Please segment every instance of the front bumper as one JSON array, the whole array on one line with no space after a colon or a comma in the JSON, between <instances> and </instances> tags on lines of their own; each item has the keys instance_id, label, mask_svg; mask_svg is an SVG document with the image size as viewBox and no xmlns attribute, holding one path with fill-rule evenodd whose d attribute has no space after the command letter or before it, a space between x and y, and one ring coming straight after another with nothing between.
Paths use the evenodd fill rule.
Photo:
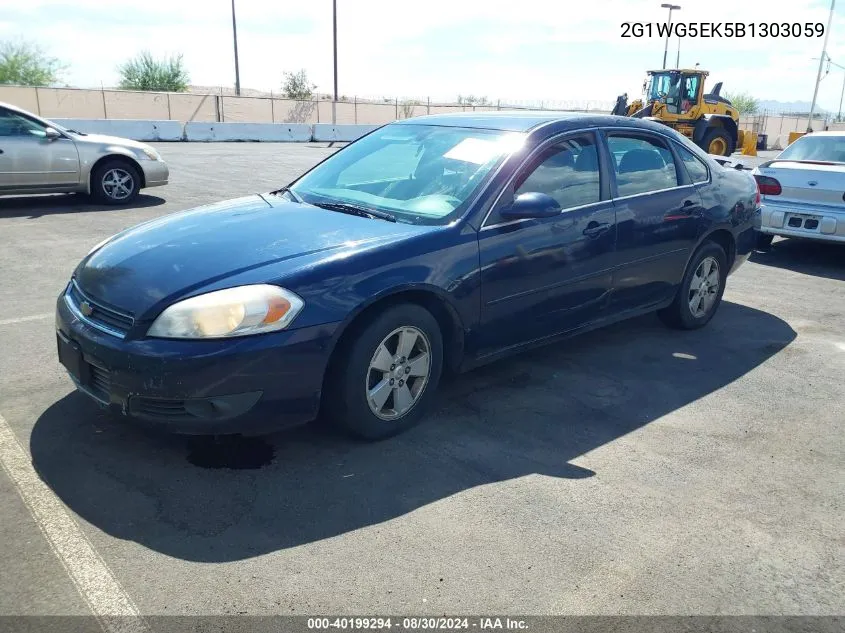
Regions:
<instances>
[{"instance_id":1,"label":"front bumper","mask_svg":"<svg viewBox=\"0 0 845 633\"><path fill-rule=\"evenodd\" d=\"M337 324L331 324L232 339L195 341L154 339L121 339L88 324L69 308L63 292L57 301L56 314L57 343L60 359L80 391L117 413L175 433L199 435L239 433L248 434L265 433L313 420L318 412L323 377Z\"/></svg>"},{"instance_id":2,"label":"front bumper","mask_svg":"<svg viewBox=\"0 0 845 633\"><path fill-rule=\"evenodd\" d=\"M161 186L168 184L169 178L169 169L167 164L161 160L156 161L150 160L138 161L144 173L145 188Z\"/></svg>"},{"instance_id":3,"label":"front bumper","mask_svg":"<svg viewBox=\"0 0 845 633\"><path fill-rule=\"evenodd\" d=\"M761 233L782 236L804 238L832 242L845 242L845 210L841 210L823 206L794 202L787 203L773 202L769 199L764 199L761 211L761 223L758 229Z\"/></svg>"}]
</instances>

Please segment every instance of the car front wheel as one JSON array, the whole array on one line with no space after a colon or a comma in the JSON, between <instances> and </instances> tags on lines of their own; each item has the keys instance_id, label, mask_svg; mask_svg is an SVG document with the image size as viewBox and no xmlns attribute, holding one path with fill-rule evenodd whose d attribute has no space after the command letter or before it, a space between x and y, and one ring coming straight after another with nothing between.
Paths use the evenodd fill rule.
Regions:
<instances>
[{"instance_id":1,"label":"car front wheel","mask_svg":"<svg viewBox=\"0 0 845 633\"><path fill-rule=\"evenodd\" d=\"M680 285L678 292L672 304L657 313L668 326L680 329L697 329L707 324L717 311L723 295L727 278L727 259L723 248L714 242L706 242L699 247L690 261Z\"/></svg>"},{"instance_id":2,"label":"car front wheel","mask_svg":"<svg viewBox=\"0 0 845 633\"><path fill-rule=\"evenodd\" d=\"M126 161L118 160L108 160L97 166L92 174L92 194L100 201L107 204L126 204L132 201L137 195L141 187L141 177L138 169Z\"/></svg>"},{"instance_id":3,"label":"car front wheel","mask_svg":"<svg viewBox=\"0 0 845 633\"><path fill-rule=\"evenodd\" d=\"M443 354L442 336L436 319L425 308L412 304L401 304L388 309L377 316L351 339L339 352L339 358L328 372L324 394L324 407L330 418L335 424L357 436L371 440L383 439L404 431L419 422L435 392L441 375Z\"/></svg>"}]
</instances>

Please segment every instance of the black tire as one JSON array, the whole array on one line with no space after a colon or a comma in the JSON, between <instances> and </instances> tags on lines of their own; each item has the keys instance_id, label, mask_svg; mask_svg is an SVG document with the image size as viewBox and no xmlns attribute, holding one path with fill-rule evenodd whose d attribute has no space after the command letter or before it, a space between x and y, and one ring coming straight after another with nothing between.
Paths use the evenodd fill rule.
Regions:
<instances>
[{"instance_id":1,"label":"black tire","mask_svg":"<svg viewBox=\"0 0 845 633\"><path fill-rule=\"evenodd\" d=\"M759 250L765 250L771 247L775 235L758 232L756 235L756 248Z\"/></svg>"},{"instance_id":2,"label":"black tire","mask_svg":"<svg viewBox=\"0 0 845 633\"><path fill-rule=\"evenodd\" d=\"M375 317L362 329L354 332L338 351L338 355L329 370L323 395L323 408L329 422L354 435L369 440L385 439L405 431L418 423L422 418L429 403L434 397L441 376L443 361L443 347L442 336L438 322L426 309L414 304L400 304L389 308ZM413 328L425 335L416 357L426 344L429 350L428 377L421 385L418 396L408 411L397 417L387 420L377 416L368 402L367 389L380 382L379 372L370 369L370 364L383 341L390 335L400 328ZM391 394L384 406L396 406ZM390 347L392 338L388 342L388 351L395 352Z\"/></svg>"},{"instance_id":3,"label":"black tire","mask_svg":"<svg viewBox=\"0 0 845 633\"><path fill-rule=\"evenodd\" d=\"M141 175L138 169L127 160L115 159L110 159L104 161L97 166L92 173L91 180L91 190L92 196L102 203L114 205L128 204L136 198L141 188ZM130 179L122 184L130 189L128 196L123 190L107 184L116 175L122 174Z\"/></svg>"},{"instance_id":4,"label":"black tire","mask_svg":"<svg viewBox=\"0 0 845 633\"><path fill-rule=\"evenodd\" d=\"M658 312L659 317L668 326L677 329L691 330L701 328L709 322L718 310L724 291L727 278L727 258L722 247L714 242L709 241L702 244L690 260L673 303ZM694 315L690 305L693 280L700 265L708 257L712 258L718 266L718 274L719 286L715 294L715 300L703 315Z\"/></svg>"},{"instance_id":5,"label":"black tire","mask_svg":"<svg viewBox=\"0 0 845 633\"><path fill-rule=\"evenodd\" d=\"M706 131L702 138L700 146L708 153L713 154L717 152L711 152L710 147L714 140L720 139L724 142L725 151L721 154L728 157L735 151L735 143L725 129L720 127L713 127Z\"/></svg>"}]
</instances>

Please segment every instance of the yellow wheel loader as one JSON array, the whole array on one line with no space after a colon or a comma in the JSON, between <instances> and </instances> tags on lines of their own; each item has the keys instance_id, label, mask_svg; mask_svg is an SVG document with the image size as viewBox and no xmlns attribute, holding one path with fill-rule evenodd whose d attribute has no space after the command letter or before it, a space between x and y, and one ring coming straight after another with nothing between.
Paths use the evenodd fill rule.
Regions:
<instances>
[{"instance_id":1,"label":"yellow wheel loader","mask_svg":"<svg viewBox=\"0 0 845 633\"><path fill-rule=\"evenodd\" d=\"M720 95L722 83L717 83L711 93L704 94L705 78L710 74L706 71L697 69L667 69L648 71L643 87L644 97L627 104L627 94L619 96L611 114L649 119L658 121L676 130L690 139L709 154L728 156L743 145L743 131L738 128L739 112L729 101Z\"/></svg>"}]
</instances>

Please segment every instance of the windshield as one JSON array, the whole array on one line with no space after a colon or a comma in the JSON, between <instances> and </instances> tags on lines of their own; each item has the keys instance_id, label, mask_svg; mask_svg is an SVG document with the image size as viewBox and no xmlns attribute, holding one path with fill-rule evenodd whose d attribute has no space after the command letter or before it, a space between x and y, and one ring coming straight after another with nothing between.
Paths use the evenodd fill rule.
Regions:
<instances>
[{"instance_id":1,"label":"windshield","mask_svg":"<svg viewBox=\"0 0 845 633\"><path fill-rule=\"evenodd\" d=\"M295 195L310 204L343 203L390 212L398 221L419 224L445 224L464 212L470 198L496 164L522 144L526 135L504 131L405 124L393 124L380 129L352 144L313 169L289 188Z\"/></svg>"},{"instance_id":2,"label":"windshield","mask_svg":"<svg viewBox=\"0 0 845 633\"><path fill-rule=\"evenodd\" d=\"M679 91L680 83L680 73L676 72L666 72L652 75L646 100L651 101L664 98Z\"/></svg>"},{"instance_id":3,"label":"windshield","mask_svg":"<svg viewBox=\"0 0 845 633\"><path fill-rule=\"evenodd\" d=\"M845 163L845 136L807 136L800 138L787 147L776 159L781 160L791 160L800 161L804 160Z\"/></svg>"}]
</instances>

